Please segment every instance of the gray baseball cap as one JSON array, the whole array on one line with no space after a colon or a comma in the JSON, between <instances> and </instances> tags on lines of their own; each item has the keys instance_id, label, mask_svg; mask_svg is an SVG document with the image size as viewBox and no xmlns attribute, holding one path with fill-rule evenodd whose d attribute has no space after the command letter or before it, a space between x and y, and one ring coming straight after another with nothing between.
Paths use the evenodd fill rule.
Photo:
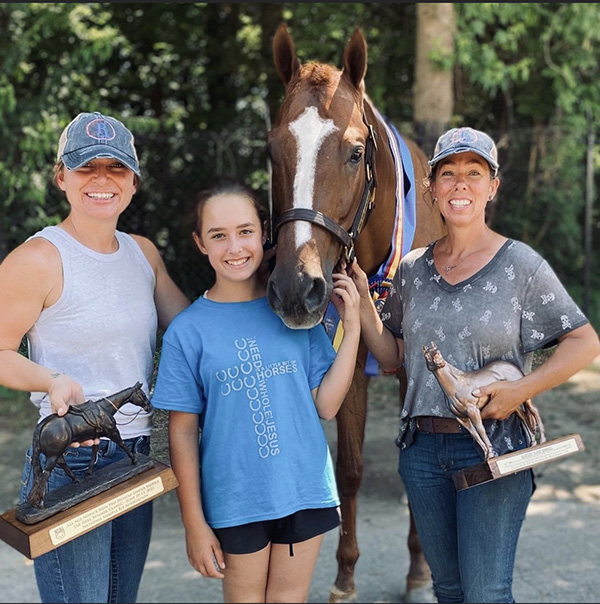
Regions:
<instances>
[{"instance_id":1,"label":"gray baseball cap","mask_svg":"<svg viewBox=\"0 0 600 604\"><path fill-rule=\"evenodd\" d=\"M495 143L488 135L483 132L467 127L452 129L440 136L436 144L433 157L428 163L432 168L441 160L451 155L464 152L473 152L484 158L494 170L494 176L497 176L499 166L497 150Z\"/></svg>"},{"instance_id":2,"label":"gray baseball cap","mask_svg":"<svg viewBox=\"0 0 600 604\"><path fill-rule=\"evenodd\" d=\"M92 113L81 113L63 130L59 142L57 154L57 162L62 160L68 170L74 170L97 158L114 158L120 161L136 174L140 176L140 170L132 133L127 129L123 123L112 117L106 116L98 112Z\"/></svg>"}]
</instances>

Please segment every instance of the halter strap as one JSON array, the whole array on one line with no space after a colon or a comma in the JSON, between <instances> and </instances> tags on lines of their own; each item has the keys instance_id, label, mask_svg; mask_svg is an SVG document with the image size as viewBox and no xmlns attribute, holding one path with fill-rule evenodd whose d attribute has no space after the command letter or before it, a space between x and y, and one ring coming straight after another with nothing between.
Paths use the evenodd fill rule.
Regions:
<instances>
[{"instance_id":1,"label":"halter strap","mask_svg":"<svg viewBox=\"0 0 600 604\"><path fill-rule=\"evenodd\" d=\"M277 222L277 230L284 224L291 221L300 220L306 221L321 226L333 234L347 247L353 246L353 237L337 223L321 212L306 208L290 208L281 213Z\"/></svg>"}]
</instances>

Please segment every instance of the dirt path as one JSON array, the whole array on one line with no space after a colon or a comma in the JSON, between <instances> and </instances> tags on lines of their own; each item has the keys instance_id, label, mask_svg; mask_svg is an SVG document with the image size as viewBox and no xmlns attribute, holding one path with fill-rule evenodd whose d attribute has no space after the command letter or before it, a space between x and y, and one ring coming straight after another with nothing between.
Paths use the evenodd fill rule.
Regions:
<instances>
[{"instance_id":1,"label":"dirt path","mask_svg":"<svg viewBox=\"0 0 600 604\"><path fill-rule=\"evenodd\" d=\"M541 412L549 439L577 432L582 438L587 450L564 459L539 466L536 472L537 488L524 525L518 551L514 589L517 602L598 602L600 576L596 568L600 550L600 356L594 365L559 387L536 398L534 402ZM396 384L393 378L380 376L371 380L369 407L364 448L365 471L358 504L357 533L361 556L355 569L359 602L402 602L408 559L406 540L408 533L408 514L402 486L396 470L398 453L394 444L399 409ZM151 547L139 595L139 602L213 602L222 600L220 582L201 578L188 564L176 497L173 492L155 500L155 520ZM28 403L0 399L0 513L16 505L23 453L31 439L36 416ZM0 542L0 602L39 602L31 563L4 542ZM333 531L326 535L308 602L326 602L336 574L337 533ZM164 425L158 417L153 456L165 459ZM334 451L335 447L335 422L328 422L324 425Z\"/></svg>"}]
</instances>

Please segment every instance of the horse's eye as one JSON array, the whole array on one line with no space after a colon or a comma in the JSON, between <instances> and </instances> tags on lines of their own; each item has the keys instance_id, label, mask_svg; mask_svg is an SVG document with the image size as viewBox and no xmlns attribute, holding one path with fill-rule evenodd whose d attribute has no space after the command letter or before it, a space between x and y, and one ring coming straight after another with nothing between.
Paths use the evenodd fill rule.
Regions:
<instances>
[{"instance_id":1,"label":"horse's eye","mask_svg":"<svg viewBox=\"0 0 600 604\"><path fill-rule=\"evenodd\" d=\"M359 163L362 159L363 153L363 149L362 147L358 147L353 150L349 161L352 163Z\"/></svg>"}]
</instances>

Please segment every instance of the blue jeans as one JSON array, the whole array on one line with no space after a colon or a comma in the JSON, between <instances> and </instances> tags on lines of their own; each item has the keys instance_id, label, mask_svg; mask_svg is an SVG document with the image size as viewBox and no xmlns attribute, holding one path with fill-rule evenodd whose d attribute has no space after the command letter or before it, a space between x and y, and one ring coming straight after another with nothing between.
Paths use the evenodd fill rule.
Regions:
<instances>
[{"instance_id":1,"label":"blue jeans","mask_svg":"<svg viewBox=\"0 0 600 604\"><path fill-rule=\"evenodd\" d=\"M459 470L482 462L471 434L430 434L417 431L412 445L399 454L399 473L403 481L425 557L431 569L434 589L438 602L513 603L512 586L515 557L519 534L533 490L533 472L526 470L456 492L451 476Z\"/></svg>"},{"instance_id":2,"label":"blue jeans","mask_svg":"<svg viewBox=\"0 0 600 604\"><path fill-rule=\"evenodd\" d=\"M149 547L152 524L152 503L151 501L49 552L34 559L35 576L42 603L136 603L138 590ZM91 447L68 448L64 456L67 463L79 478L83 477L90 461ZM112 441L102 440L99 446L94 471L128 456ZM27 451L23 472L19 500L24 503L33 483L32 456L32 446ZM48 483L48 491L73 482L60 467L56 466L51 473ZM124 441L131 450L147 455L150 451L150 437L144 436ZM46 462L42 453L42 465Z\"/></svg>"}]
</instances>

